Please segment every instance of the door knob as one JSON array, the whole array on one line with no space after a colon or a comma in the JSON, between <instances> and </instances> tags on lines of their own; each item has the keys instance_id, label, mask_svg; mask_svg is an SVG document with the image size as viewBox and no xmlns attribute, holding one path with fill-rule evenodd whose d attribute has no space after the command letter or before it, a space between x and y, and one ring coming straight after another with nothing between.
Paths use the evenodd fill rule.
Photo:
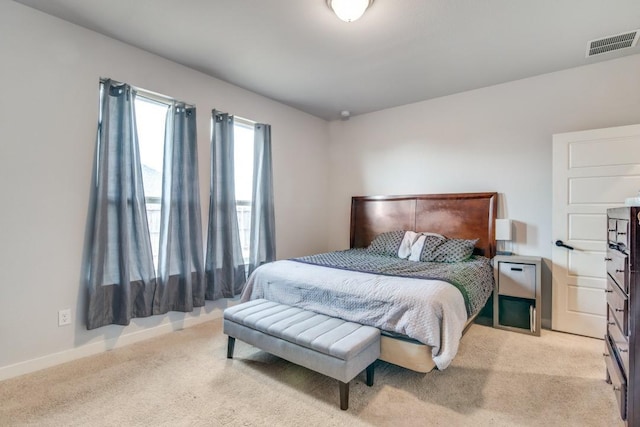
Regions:
<instances>
[{"instance_id":1,"label":"door knob","mask_svg":"<svg viewBox=\"0 0 640 427\"><path fill-rule=\"evenodd\" d=\"M563 247L570 250L574 250L574 247L567 245L561 240L556 240L555 243L555 245L559 247Z\"/></svg>"}]
</instances>

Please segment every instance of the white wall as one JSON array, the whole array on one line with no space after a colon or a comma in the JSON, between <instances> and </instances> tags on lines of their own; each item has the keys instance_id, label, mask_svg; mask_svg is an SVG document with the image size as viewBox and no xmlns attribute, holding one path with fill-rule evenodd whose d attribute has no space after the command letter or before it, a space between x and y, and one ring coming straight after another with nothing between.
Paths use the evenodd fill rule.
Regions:
<instances>
[{"instance_id":1,"label":"white wall","mask_svg":"<svg viewBox=\"0 0 640 427\"><path fill-rule=\"evenodd\" d=\"M545 320L549 319L551 231L551 137L553 133L640 123L640 55L633 56L377 112L331 124L187 68L7 0L0 0L0 78L4 85L0 106L0 373L1 379L218 316L226 301L211 303L191 314L176 313L135 320L127 327L112 326L86 332L84 325L85 293L79 281L97 116L99 77L109 77L198 105L198 136L203 220L207 213L209 170L209 114L212 107L272 125L278 257L283 258L348 247L349 203L352 195L495 191L501 194L499 214L517 221L516 253L545 256ZM74 324L69 327L57 327L57 310L72 307Z\"/></svg>"},{"instance_id":2,"label":"white wall","mask_svg":"<svg viewBox=\"0 0 640 427\"><path fill-rule=\"evenodd\" d=\"M325 121L140 50L33 10L11 1L0 0L0 80L3 84L0 110L0 379L131 341L157 333L218 316L224 303L210 303L192 314L172 313L168 315L134 320L129 327L111 326L87 332L84 325L85 292L81 285L80 275L97 120L99 77L108 77L195 104L197 108L200 179L204 222L208 210L210 110L215 108L272 125L275 199L278 257L282 258L324 251L326 247L326 205L328 190L328 127ZM57 311L62 308L71 308L74 325L57 327Z\"/></svg>"},{"instance_id":3,"label":"white wall","mask_svg":"<svg viewBox=\"0 0 640 427\"><path fill-rule=\"evenodd\" d=\"M619 59L526 79L390 109L331 123L330 154L331 158L329 220L329 249L348 248L350 198L354 195L370 195L499 191L499 217L510 218L517 222L515 252L522 255L537 255L546 258L543 274L543 321L550 326L550 278L551 236L552 134L557 133L640 123L640 54Z\"/></svg>"}]
</instances>

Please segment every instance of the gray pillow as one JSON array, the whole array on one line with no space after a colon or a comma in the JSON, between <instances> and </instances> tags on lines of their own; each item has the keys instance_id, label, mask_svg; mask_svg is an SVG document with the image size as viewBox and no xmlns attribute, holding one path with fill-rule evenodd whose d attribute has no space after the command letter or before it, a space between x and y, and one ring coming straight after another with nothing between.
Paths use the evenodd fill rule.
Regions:
<instances>
[{"instance_id":1,"label":"gray pillow","mask_svg":"<svg viewBox=\"0 0 640 427\"><path fill-rule=\"evenodd\" d=\"M401 230L396 231L384 232L375 237L367 249L370 252L377 254L398 257L398 250L403 239L405 231Z\"/></svg>"},{"instance_id":2,"label":"gray pillow","mask_svg":"<svg viewBox=\"0 0 640 427\"><path fill-rule=\"evenodd\" d=\"M433 252L444 242L447 240L445 236L430 235L426 235L420 255L419 260L422 261L431 261L433 256Z\"/></svg>"},{"instance_id":3,"label":"gray pillow","mask_svg":"<svg viewBox=\"0 0 640 427\"><path fill-rule=\"evenodd\" d=\"M426 240L419 260L429 262L436 262L451 263L463 261L471 257L478 239L471 240L461 239L448 239L436 241L436 239L429 239L429 235Z\"/></svg>"}]
</instances>

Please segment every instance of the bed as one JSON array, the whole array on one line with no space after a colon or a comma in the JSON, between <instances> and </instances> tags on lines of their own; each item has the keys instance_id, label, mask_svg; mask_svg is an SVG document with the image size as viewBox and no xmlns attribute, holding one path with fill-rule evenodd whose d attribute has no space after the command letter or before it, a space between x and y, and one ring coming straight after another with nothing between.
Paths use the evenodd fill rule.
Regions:
<instances>
[{"instance_id":1,"label":"bed","mask_svg":"<svg viewBox=\"0 0 640 427\"><path fill-rule=\"evenodd\" d=\"M434 368L445 369L456 354L460 338L478 313L477 304L484 304L490 293L487 283L494 284L489 261L495 254L494 226L497 203L497 193L425 194L421 195L352 197L351 211L350 250L274 262L260 267L251 275L241 297L243 301L259 298L264 298L379 328L383 331L380 359L419 372L428 372ZM465 262L454 265L458 275L455 282L437 274L408 271L421 269L418 264L438 264L406 261L399 267L402 273L387 274L387 270L370 270L377 259L366 250L378 235L398 230L409 230L442 234L449 239L477 239L469 264L476 263L474 269L469 270ZM457 283L462 277L473 287L474 283L482 283L484 296L474 298L475 309L471 310L467 292ZM351 267L355 259L365 264L367 269ZM380 257L381 265L387 261Z\"/></svg>"}]
</instances>

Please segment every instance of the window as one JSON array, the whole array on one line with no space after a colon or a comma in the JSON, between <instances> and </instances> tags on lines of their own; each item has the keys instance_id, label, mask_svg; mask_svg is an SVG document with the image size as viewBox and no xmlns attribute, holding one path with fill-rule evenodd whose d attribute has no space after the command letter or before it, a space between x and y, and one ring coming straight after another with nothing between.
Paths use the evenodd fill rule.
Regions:
<instances>
[{"instance_id":1,"label":"window","mask_svg":"<svg viewBox=\"0 0 640 427\"><path fill-rule=\"evenodd\" d=\"M146 97L139 92L135 102L137 127L148 223L156 272L158 263L161 211L162 185L166 117L168 104ZM234 123L234 162L236 197L236 207L241 245L244 262L248 264L249 254L251 218L252 186L253 174L254 128L252 122L235 116Z\"/></svg>"},{"instance_id":2,"label":"window","mask_svg":"<svg viewBox=\"0 0 640 427\"><path fill-rule=\"evenodd\" d=\"M243 257L245 264L248 264L249 256L251 219L251 212L254 151L254 128L252 123L246 120L236 117L234 121L234 163L236 202L236 207L240 239Z\"/></svg>"},{"instance_id":3,"label":"window","mask_svg":"<svg viewBox=\"0 0 640 427\"><path fill-rule=\"evenodd\" d=\"M165 131L166 117L168 105L145 97L139 93L135 102L136 121L143 178L143 184L145 195L145 202L154 263L157 273L158 267L162 189Z\"/></svg>"}]
</instances>

